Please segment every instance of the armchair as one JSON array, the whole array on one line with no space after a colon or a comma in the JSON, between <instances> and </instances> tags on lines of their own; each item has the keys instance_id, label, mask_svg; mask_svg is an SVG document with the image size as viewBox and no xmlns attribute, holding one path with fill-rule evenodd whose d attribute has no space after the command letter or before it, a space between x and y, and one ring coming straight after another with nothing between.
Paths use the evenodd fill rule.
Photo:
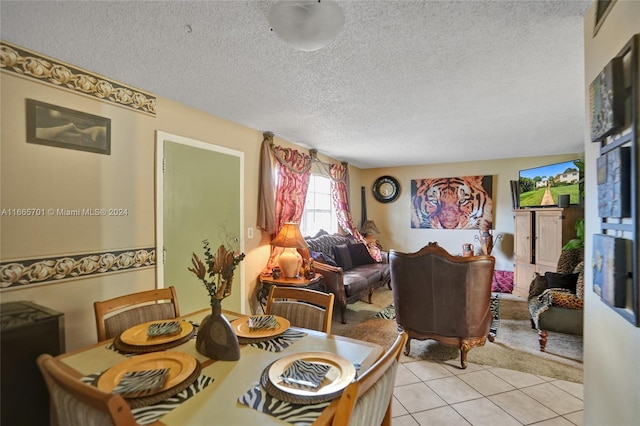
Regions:
<instances>
[{"instance_id":1,"label":"armchair","mask_svg":"<svg viewBox=\"0 0 640 426\"><path fill-rule=\"evenodd\" d=\"M562 252L558 261L556 273L548 272L544 275L536 275L530 286L528 300L528 305L531 317L532 327L538 330L540 351L544 352L546 347L548 331L553 331L561 333L579 335L583 335L584 277L584 252L582 248L573 248Z\"/></svg>"},{"instance_id":2,"label":"armchair","mask_svg":"<svg viewBox=\"0 0 640 426\"><path fill-rule=\"evenodd\" d=\"M493 336L488 335L493 318L490 309L491 289L495 260L492 256L477 256L465 257L453 256L435 243L430 243L415 253L402 253L391 249L389 254L391 285L398 326L408 333L405 355L409 355L411 339L425 340L434 339L445 345L459 348L461 356L461 368L467 368L467 352L474 347L483 346L487 338L493 342Z\"/></svg>"}]
</instances>

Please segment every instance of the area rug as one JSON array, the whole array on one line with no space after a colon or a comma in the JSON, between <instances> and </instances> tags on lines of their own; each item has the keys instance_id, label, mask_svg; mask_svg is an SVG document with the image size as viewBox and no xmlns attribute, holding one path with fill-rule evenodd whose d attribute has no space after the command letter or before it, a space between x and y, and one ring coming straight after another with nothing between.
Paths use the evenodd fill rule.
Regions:
<instances>
[{"instance_id":1,"label":"area rug","mask_svg":"<svg viewBox=\"0 0 640 426\"><path fill-rule=\"evenodd\" d=\"M469 350L467 359L469 362L531 373L537 375L581 383L583 379L582 362L582 336L576 336L550 332L548 337L547 352L540 352L539 348L537 332L531 328L526 301L510 294L500 294L499 313L499 324L494 342L487 341L485 345ZM382 310L391 318L392 292L386 288L380 288L374 292L372 305L362 300L348 306L345 316L347 324L342 324L338 310L334 310L334 319L332 323L332 333L380 344L386 349L390 347L397 335L397 323L392 319L385 319ZM414 339L411 342L411 351L408 356L402 355L401 362L410 362L422 359L436 361L459 366L459 351L455 348L449 347L432 340L419 341Z\"/></svg>"},{"instance_id":2,"label":"area rug","mask_svg":"<svg viewBox=\"0 0 640 426\"><path fill-rule=\"evenodd\" d=\"M500 303L500 293L494 293L491 298L490 305L490 309L492 313L493 319L489 332L492 336L496 336L500 321L500 315L499 311ZM377 318L390 320L394 320L396 317L394 304L390 304L373 316Z\"/></svg>"}]
</instances>

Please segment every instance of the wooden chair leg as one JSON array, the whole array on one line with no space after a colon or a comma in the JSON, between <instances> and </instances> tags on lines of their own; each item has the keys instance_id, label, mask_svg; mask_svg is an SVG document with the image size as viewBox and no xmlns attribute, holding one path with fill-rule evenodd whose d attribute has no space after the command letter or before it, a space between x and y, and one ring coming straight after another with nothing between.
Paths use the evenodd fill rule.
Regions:
<instances>
[{"instance_id":1,"label":"wooden chair leg","mask_svg":"<svg viewBox=\"0 0 640 426\"><path fill-rule=\"evenodd\" d=\"M462 369L466 369L467 367L467 354L470 348L465 345L462 345L464 346L460 348L461 366Z\"/></svg>"},{"instance_id":2,"label":"wooden chair leg","mask_svg":"<svg viewBox=\"0 0 640 426\"><path fill-rule=\"evenodd\" d=\"M547 332L544 330L539 330L538 334L539 336L539 340L540 350L541 352L545 352L546 348L547 338Z\"/></svg>"}]
</instances>

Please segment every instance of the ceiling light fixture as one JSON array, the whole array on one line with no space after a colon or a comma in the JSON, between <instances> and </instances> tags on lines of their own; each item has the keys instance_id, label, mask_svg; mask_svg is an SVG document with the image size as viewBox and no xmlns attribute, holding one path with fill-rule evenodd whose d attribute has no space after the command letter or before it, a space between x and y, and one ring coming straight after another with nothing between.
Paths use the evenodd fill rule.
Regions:
<instances>
[{"instance_id":1,"label":"ceiling light fixture","mask_svg":"<svg viewBox=\"0 0 640 426\"><path fill-rule=\"evenodd\" d=\"M342 28L345 20L342 9L332 0L280 0L271 7L268 18L273 31L287 44L295 49L303 51L313 51L321 49L333 41Z\"/></svg>"}]
</instances>

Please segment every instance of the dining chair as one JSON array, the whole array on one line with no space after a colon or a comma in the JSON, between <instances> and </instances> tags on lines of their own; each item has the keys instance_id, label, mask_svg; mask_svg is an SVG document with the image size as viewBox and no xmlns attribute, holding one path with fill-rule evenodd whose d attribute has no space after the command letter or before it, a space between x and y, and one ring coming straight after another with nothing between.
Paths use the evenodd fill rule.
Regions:
<instances>
[{"instance_id":1,"label":"dining chair","mask_svg":"<svg viewBox=\"0 0 640 426\"><path fill-rule=\"evenodd\" d=\"M333 293L327 293L303 288L280 286L272 286L270 291L265 310L266 314L276 315L288 319L292 326L305 328L324 332L330 335L334 301L335 297Z\"/></svg>"},{"instance_id":2,"label":"dining chair","mask_svg":"<svg viewBox=\"0 0 640 426\"><path fill-rule=\"evenodd\" d=\"M137 424L129 406L121 395L105 392L81 381L79 375L72 370L65 364L48 354L41 354L36 361L49 391L51 425L60 426L83 426L96 425L133 426Z\"/></svg>"},{"instance_id":3,"label":"dining chair","mask_svg":"<svg viewBox=\"0 0 640 426\"><path fill-rule=\"evenodd\" d=\"M332 423L333 426L369 426L378 425L391 426L391 413L392 399L398 363L401 351L409 336L403 331L396 339L391 348L366 371L346 387L340 397Z\"/></svg>"},{"instance_id":4,"label":"dining chair","mask_svg":"<svg viewBox=\"0 0 640 426\"><path fill-rule=\"evenodd\" d=\"M98 341L116 337L125 330L135 325L147 322L175 318L180 316L176 290L172 287L151 290L129 294L103 301L94 301L94 307Z\"/></svg>"}]
</instances>

